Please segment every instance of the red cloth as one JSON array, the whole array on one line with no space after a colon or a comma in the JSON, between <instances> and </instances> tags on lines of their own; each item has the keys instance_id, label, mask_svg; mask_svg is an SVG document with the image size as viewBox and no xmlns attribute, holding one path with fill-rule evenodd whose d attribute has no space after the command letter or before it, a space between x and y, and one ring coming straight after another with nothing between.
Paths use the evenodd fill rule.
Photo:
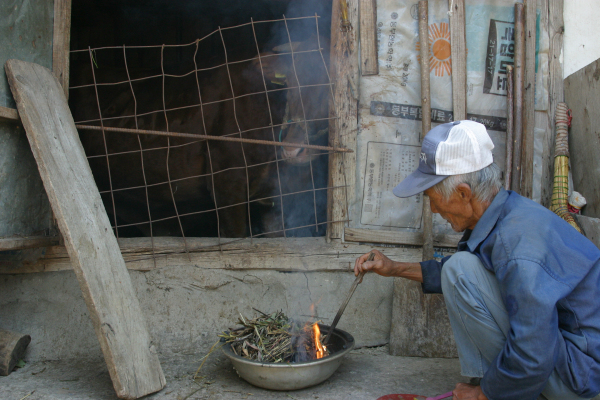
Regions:
<instances>
[{"instance_id":1,"label":"red cloth","mask_svg":"<svg viewBox=\"0 0 600 400\"><path fill-rule=\"evenodd\" d=\"M568 211L573 214L580 214L581 210L579 208L575 207L570 204L568 204Z\"/></svg>"}]
</instances>

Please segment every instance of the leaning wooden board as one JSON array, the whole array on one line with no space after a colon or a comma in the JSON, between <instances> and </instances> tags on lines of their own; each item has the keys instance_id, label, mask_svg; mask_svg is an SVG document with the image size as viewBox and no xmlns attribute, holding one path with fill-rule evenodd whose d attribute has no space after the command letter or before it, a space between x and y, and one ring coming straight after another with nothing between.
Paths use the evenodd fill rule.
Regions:
<instances>
[{"instance_id":1,"label":"leaning wooden board","mask_svg":"<svg viewBox=\"0 0 600 400\"><path fill-rule=\"evenodd\" d=\"M7 60L5 67L9 83L41 176L87 305L117 396L126 399L135 399L162 389L166 383L158 358L149 334L125 264L90 169L62 88L50 70L36 64L15 60Z\"/></svg>"}]
</instances>

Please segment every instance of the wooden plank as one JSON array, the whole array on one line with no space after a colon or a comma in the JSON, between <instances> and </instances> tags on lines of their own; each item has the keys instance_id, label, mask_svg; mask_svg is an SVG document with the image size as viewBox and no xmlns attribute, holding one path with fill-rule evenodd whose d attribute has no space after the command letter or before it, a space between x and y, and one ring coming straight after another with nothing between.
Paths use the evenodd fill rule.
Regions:
<instances>
[{"instance_id":1,"label":"wooden plank","mask_svg":"<svg viewBox=\"0 0 600 400\"><path fill-rule=\"evenodd\" d=\"M154 238L154 252L156 264L153 259L152 242L149 238L119 238L118 242L128 270L146 271L163 268L173 268L190 265L205 269L242 270L261 270L317 272L352 272L355 259L373 248L377 248L392 259L409 262L415 262L421 260L421 249L415 248L385 247L352 243L342 243L338 240L327 243L321 238L254 239L241 241L224 245L220 252L217 239L186 238L189 252L189 258L182 238ZM18 269L0 263L0 274L31 273L73 270L66 248L61 245L47 248L43 258L34 263L23 265Z\"/></svg>"},{"instance_id":2,"label":"wooden plank","mask_svg":"<svg viewBox=\"0 0 600 400\"><path fill-rule=\"evenodd\" d=\"M69 75L70 45L71 9L71 0L54 0L54 20L52 69L64 90L66 96L68 99Z\"/></svg>"},{"instance_id":3,"label":"wooden plank","mask_svg":"<svg viewBox=\"0 0 600 400\"><path fill-rule=\"evenodd\" d=\"M19 121L19 119L18 110L1 106L0 107L0 120L4 120Z\"/></svg>"},{"instance_id":4,"label":"wooden plank","mask_svg":"<svg viewBox=\"0 0 600 400\"><path fill-rule=\"evenodd\" d=\"M405 245L422 246L424 241L422 232L403 232L380 230L375 230L355 228L346 228L344 236L346 241L350 242L373 243L396 244ZM438 234L433 236L433 246L437 247L456 248L462 235L442 235Z\"/></svg>"},{"instance_id":5,"label":"wooden plank","mask_svg":"<svg viewBox=\"0 0 600 400\"><path fill-rule=\"evenodd\" d=\"M356 166L358 103L358 81L359 75L358 44L356 36L356 29L342 29L342 21L340 5L340 1L334 1L332 11L330 76L334 84L333 99L330 103L330 118L338 117L331 120L329 130L329 142L331 146L341 146L353 150L353 153L335 153L329 156L329 187L340 187L328 190L328 221L346 221L350 219L348 213L350 205L354 204L356 177ZM328 224L327 239L342 238L346 222L337 222ZM348 19L352 27L358 27L358 0L347 0L348 8Z\"/></svg>"},{"instance_id":6,"label":"wooden plank","mask_svg":"<svg viewBox=\"0 0 600 400\"><path fill-rule=\"evenodd\" d=\"M96 186L62 88L50 70L36 64L15 60L8 60L5 67L9 83L14 97L43 182L81 288L118 397L128 399L138 398L162 389L166 383L157 355L145 325L140 306L130 280L125 264Z\"/></svg>"},{"instance_id":7,"label":"wooden plank","mask_svg":"<svg viewBox=\"0 0 600 400\"><path fill-rule=\"evenodd\" d=\"M544 6L542 16L542 24L547 21L549 40L549 104L548 115L550 126L543 140L541 191L541 204L549 208L552 194L553 171L554 165L554 140L555 136L554 123L554 115L557 103L564 101L564 87L562 61L564 26L563 16L564 0L544 0Z\"/></svg>"},{"instance_id":8,"label":"wooden plank","mask_svg":"<svg viewBox=\"0 0 600 400\"><path fill-rule=\"evenodd\" d=\"M512 174L513 146L514 146L513 139L513 129L514 125L513 120L514 111L513 98L513 84L514 80L513 75L513 68L510 64L506 66L507 76L507 118L506 141L506 154L505 163L504 186L505 190L510 190L511 186Z\"/></svg>"},{"instance_id":9,"label":"wooden plank","mask_svg":"<svg viewBox=\"0 0 600 400\"><path fill-rule=\"evenodd\" d=\"M422 219L423 223L422 225L423 233L423 248L422 261L430 260L434 258L433 218L433 214L431 210L431 204L429 196L423 193L423 215Z\"/></svg>"},{"instance_id":10,"label":"wooden plank","mask_svg":"<svg viewBox=\"0 0 600 400\"><path fill-rule=\"evenodd\" d=\"M20 237L0 238L0 251L25 249L43 247L57 246L60 242L60 236L34 236L32 237Z\"/></svg>"},{"instance_id":11,"label":"wooden plank","mask_svg":"<svg viewBox=\"0 0 600 400\"><path fill-rule=\"evenodd\" d=\"M544 205L543 192L544 194L545 184L552 188L553 182L545 183L544 178L544 171L546 159L547 149L545 149L545 143L548 137L553 136L554 123L549 120L550 115L549 110L545 110L541 111L535 111L535 119L536 135L540 135L541 139L536 139L542 146L542 153L540 154L541 166L538 177L539 181L534 181L534 185L539 185L540 189L539 200L542 205Z\"/></svg>"},{"instance_id":12,"label":"wooden plank","mask_svg":"<svg viewBox=\"0 0 600 400\"><path fill-rule=\"evenodd\" d=\"M514 91L513 147L513 163L511 189L520 194L521 174L522 141L523 125L523 101L524 63L525 59L524 50L524 11L522 2L515 4L515 19L514 40L515 44L514 61L514 83L513 87Z\"/></svg>"},{"instance_id":13,"label":"wooden plank","mask_svg":"<svg viewBox=\"0 0 600 400\"><path fill-rule=\"evenodd\" d=\"M453 333L448 320L446 308L442 294L422 294L421 283L402 278L394 278L394 294L392 310L392 328L390 332L390 354L395 355L413 356L417 357L454 358L458 357ZM398 310L404 311L399 315Z\"/></svg>"},{"instance_id":14,"label":"wooden plank","mask_svg":"<svg viewBox=\"0 0 600 400\"><path fill-rule=\"evenodd\" d=\"M418 24L420 48L420 72L421 94L421 99L422 115L426 116L431 115L430 82L430 56L429 35L428 12L428 0L420 0L418 4ZM431 118L422 118L421 135L421 140L428 133L431 128Z\"/></svg>"},{"instance_id":15,"label":"wooden plank","mask_svg":"<svg viewBox=\"0 0 600 400\"><path fill-rule=\"evenodd\" d=\"M569 137L570 159L574 190L579 192L587 199L587 204L582 210L582 214L589 217L600 218L600 166L600 137L598 128L600 124L600 58L566 78L565 83L565 99L568 106L572 111L573 118Z\"/></svg>"},{"instance_id":16,"label":"wooden plank","mask_svg":"<svg viewBox=\"0 0 600 400\"><path fill-rule=\"evenodd\" d=\"M363 76L376 75L379 73L378 50L376 32L377 11L376 10L376 0L360 0L360 36L361 58L361 71Z\"/></svg>"},{"instance_id":17,"label":"wooden plank","mask_svg":"<svg viewBox=\"0 0 600 400\"><path fill-rule=\"evenodd\" d=\"M521 182L521 195L532 199L533 185L534 132L535 124L535 90L536 42L536 24L537 20L536 9L536 0L524 0L525 26L524 25L525 47L525 59L523 79L523 124Z\"/></svg>"},{"instance_id":18,"label":"wooden plank","mask_svg":"<svg viewBox=\"0 0 600 400\"><path fill-rule=\"evenodd\" d=\"M449 7L451 8L449 12L451 43L452 77L452 88L454 120L464 120L467 116L466 87L467 89L466 50L465 17L465 7L464 0L449 0Z\"/></svg>"},{"instance_id":19,"label":"wooden plank","mask_svg":"<svg viewBox=\"0 0 600 400\"><path fill-rule=\"evenodd\" d=\"M418 4L418 21L420 48L420 67L421 89L421 100L422 114L426 116L431 115L430 78L430 56L428 6L428 0L420 0ZM423 192L422 216L423 226L423 261L432 259L434 254L433 247L433 217L429 197ZM421 141L431 129L431 118L422 118Z\"/></svg>"}]
</instances>

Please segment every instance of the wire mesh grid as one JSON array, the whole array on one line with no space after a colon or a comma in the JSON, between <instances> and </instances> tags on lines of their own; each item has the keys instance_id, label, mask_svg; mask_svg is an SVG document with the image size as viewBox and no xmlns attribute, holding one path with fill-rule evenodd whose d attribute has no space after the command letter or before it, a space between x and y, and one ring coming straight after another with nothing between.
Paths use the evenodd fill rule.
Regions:
<instances>
[{"instance_id":1,"label":"wire mesh grid","mask_svg":"<svg viewBox=\"0 0 600 400\"><path fill-rule=\"evenodd\" d=\"M245 238L294 236L310 227L309 235L323 235L327 224L347 221L327 221L327 192L335 188L345 190L345 186L327 186L327 157L334 151L347 151L327 146L328 124L338 118L327 109L334 101L333 88L318 26L318 15L308 17L256 21L217 30L191 43L172 45L103 47L73 50L72 54L88 54L92 81L71 86L72 107L86 109L74 117L116 236L158 236L182 236L187 251L186 236L217 236L219 246ZM256 27L265 23L283 25L287 43L275 52L261 52ZM241 29L249 29L253 38L255 55L249 58L239 57L228 49L226 34L235 37ZM293 42L289 25L295 21L314 19L314 34L308 44ZM159 53L160 71L131 70L128 58L139 57L142 52ZM98 66L101 52L119 52L123 62L117 80ZM170 56L193 68L187 72L169 73ZM205 42L212 42L212 56L201 48ZM307 196L312 197L310 208L298 205L298 199L307 204ZM223 54L214 58L217 41ZM301 218L289 218L288 212L300 214ZM191 55L192 63L184 56Z\"/></svg>"}]
</instances>

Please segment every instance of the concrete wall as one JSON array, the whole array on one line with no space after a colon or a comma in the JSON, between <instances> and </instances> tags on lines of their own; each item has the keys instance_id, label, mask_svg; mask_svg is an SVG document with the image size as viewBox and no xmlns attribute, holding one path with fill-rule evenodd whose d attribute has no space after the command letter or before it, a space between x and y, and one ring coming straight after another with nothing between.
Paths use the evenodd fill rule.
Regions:
<instances>
[{"instance_id":1,"label":"concrete wall","mask_svg":"<svg viewBox=\"0 0 600 400\"><path fill-rule=\"evenodd\" d=\"M0 189L0 238L15 235L30 235L48 230L52 226L51 218L52 214L49 202L45 191L28 141L26 137L24 129L20 123L0 120Z\"/></svg>"},{"instance_id":2,"label":"concrete wall","mask_svg":"<svg viewBox=\"0 0 600 400\"><path fill-rule=\"evenodd\" d=\"M563 41L563 69L565 78L599 58L600 58L600 41L597 40L599 30L598 25L600 18L600 3L596 0L564 0L564 25L565 29Z\"/></svg>"},{"instance_id":3,"label":"concrete wall","mask_svg":"<svg viewBox=\"0 0 600 400\"><path fill-rule=\"evenodd\" d=\"M23 128L20 124L10 121L0 121L0 237L18 235L23 236L37 234L52 228L52 216L49 203ZM53 0L2 0L0 4L0 26L2 33L0 37L0 107L16 108L4 71L4 65L7 60L13 58L36 63L52 69L53 10Z\"/></svg>"},{"instance_id":4,"label":"concrete wall","mask_svg":"<svg viewBox=\"0 0 600 400\"><path fill-rule=\"evenodd\" d=\"M334 243L327 245L324 239L307 238L291 240L289 249L270 256L245 254L229 258L222 262L218 251L211 256L216 261L198 261L192 253L191 263L184 254L174 262L161 262L155 269L150 259L137 270L130 270L130 275L153 339L161 356L168 357L179 354L197 354L202 357L217 340L217 334L226 329L236 327L240 312L246 317L254 316L253 307L265 312L272 312L280 309L295 318L308 319L313 313L309 307L314 303L314 317L330 324L355 279L351 269L354 257L370 250L371 246ZM28 361L76 358L94 359L102 356L76 277L72 270L49 272L12 274L2 273L0 267L0 327L29 334L33 337L26 357ZM352 334L359 346L388 343L391 322L393 279L372 274L367 276L357 289L338 326ZM401 248L380 248L395 260L416 261L420 258L421 249ZM306 254L296 255L298 246L306 248ZM254 243L259 250L267 246Z\"/></svg>"},{"instance_id":5,"label":"concrete wall","mask_svg":"<svg viewBox=\"0 0 600 400\"><path fill-rule=\"evenodd\" d=\"M176 354L203 354L218 340L217 333L235 326L240 313L247 317L255 315L252 306L266 313L280 309L301 319L309 319L311 302L316 302L315 311L318 318L330 323L355 278L350 273L312 273L265 271L239 271L205 270L192 266L183 266L177 269L160 269L145 273L132 270L131 277L143 310L152 337L161 355L166 358ZM74 273L70 271L4 276L0 277L0 321L3 328L30 334L32 338L27 357L28 361L76 358L101 358L102 354ZM382 344L388 342L391 316L392 280L376 276L369 276L356 292L339 324L340 328L353 334L360 345Z\"/></svg>"}]
</instances>

